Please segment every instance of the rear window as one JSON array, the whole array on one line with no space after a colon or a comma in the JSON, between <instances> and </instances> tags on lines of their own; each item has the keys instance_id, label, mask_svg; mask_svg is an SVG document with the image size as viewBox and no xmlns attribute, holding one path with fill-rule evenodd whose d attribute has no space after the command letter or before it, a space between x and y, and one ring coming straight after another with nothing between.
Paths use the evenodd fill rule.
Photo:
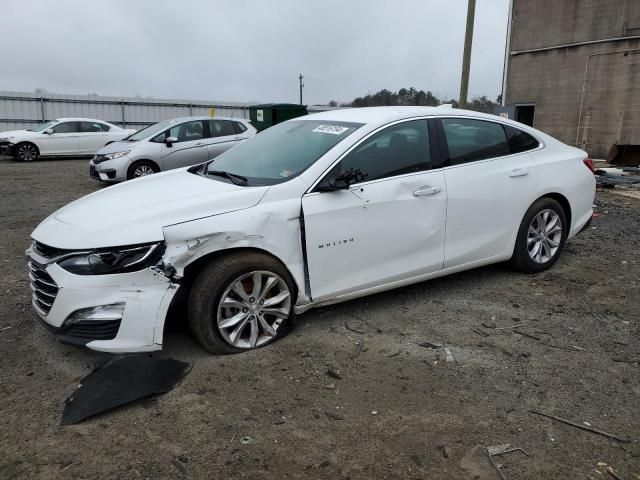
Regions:
<instances>
[{"instance_id":1,"label":"rear window","mask_svg":"<svg viewBox=\"0 0 640 480\"><path fill-rule=\"evenodd\" d=\"M243 124L240 122L234 122L234 124L236 128L237 133L242 133L246 131L247 129L247 127Z\"/></svg>"},{"instance_id":2,"label":"rear window","mask_svg":"<svg viewBox=\"0 0 640 480\"><path fill-rule=\"evenodd\" d=\"M538 147L540 143L533 136L521 130L510 126L504 125L504 127L507 137L510 153L519 153L534 149Z\"/></svg>"}]
</instances>

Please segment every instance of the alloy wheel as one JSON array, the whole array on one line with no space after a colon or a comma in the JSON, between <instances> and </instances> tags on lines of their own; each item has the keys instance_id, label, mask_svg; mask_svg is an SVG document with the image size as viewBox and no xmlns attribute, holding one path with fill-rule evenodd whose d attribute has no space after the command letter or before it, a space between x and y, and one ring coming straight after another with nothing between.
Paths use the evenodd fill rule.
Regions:
<instances>
[{"instance_id":1,"label":"alloy wheel","mask_svg":"<svg viewBox=\"0 0 640 480\"><path fill-rule=\"evenodd\" d=\"M150 175L155 173L154 169L151 167L147 165L139 165L134 171L134 175L133 173L134 178L136 177L140 177Z\"/></svg>"},{"instance_id":2,"label":"alloy wheel","mask_svg":"<svg viewBox=\"0 0 640 480\"><path fill-rule=\"evenodd\" d=\"M261 346L275 337L280 326L289 318L291 310L291 294L285 281L277 274L267 271L252 271L234 280L224 292L222 296L218 307L217 318L218 329L223 339L232 346L242 349L251 349Z\"/></svg>"},{"instance_id":3,"label":"alloy wheel","mask_svg":"<svg viewBox=\"0 0 640 480\"><path fill-rule=\"evenodd\" d=\"M543 264L548 262L554 257L560 246L563 230L562 221L559 215L554 211L550 209L545 209L538 213L533 219L528 229L527 242L527 247L530 258L535 262L539 264Z\"/></svg>"},{"instance_id":4,"label":"alloy wheel","mask_svg":"<svg viewBox=\"0 0 640 480\"><path fill-rule=\"evenodd\" d=\"M35 146L28 144L24 144L19 146L18 151L18 158L23 161L31 161L37 159L37 152Z\"/></svg>"}]
</instances>

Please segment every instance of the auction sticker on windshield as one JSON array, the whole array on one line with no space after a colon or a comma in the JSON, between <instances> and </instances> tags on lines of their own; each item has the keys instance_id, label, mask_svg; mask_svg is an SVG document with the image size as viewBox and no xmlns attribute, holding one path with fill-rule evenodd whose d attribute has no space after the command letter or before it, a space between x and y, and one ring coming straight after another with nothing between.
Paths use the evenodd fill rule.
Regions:
<instances>
[{"instance_id":1,"label":"auction sticker on windshield","mask_svg":"<svg viewBox=\"0 0 640 480\"><path fill-rule=\"evenodd\" d=\"M330 134L339 135L350 129L346 127L334 125L320 125L311 131L321 133L326 133Z\"/></svg>"}]
</instances>

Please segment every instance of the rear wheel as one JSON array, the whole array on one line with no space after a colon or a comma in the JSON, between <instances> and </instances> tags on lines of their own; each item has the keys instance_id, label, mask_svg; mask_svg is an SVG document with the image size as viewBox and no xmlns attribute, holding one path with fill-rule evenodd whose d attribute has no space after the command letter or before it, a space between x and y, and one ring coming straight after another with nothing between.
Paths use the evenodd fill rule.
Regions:
<instances>
[{"instance_id":1,"label":"rear wheel","mask_svg":"<svg viewBox=\"0 0 640 480\"><path fill-rule=\"evenodd\" d=\"M566 213L560 203L551 198L545 197L536 201L527 211L520 226L511 263L515 267L526 272L533 273L548 269L556 262L560 255L564 246L568 231L568 225Z\"/></svg>"},{"instance_id":2,"label":"rear wheel","mask_svg":"<svg viewBox=\"0 0 640 480\"><path fill-rule=\"evenodd\" d=\"M38 158L39 154L38 148L32 143L25 142L18 144L15 148L15 155L17 160L26 162L35 160Z\"/></svg>"},{"instance_id":3,"label":"rear wheel","mask_svg":"<svg viewBox=\"0 0 640 480\"><path fill-rule=\"evenodd\" d=\"M159 169L156 164L150 161L144 160L133 162L129 168L127 172L127 177L129 180L131 179L149 175L156 173L160 170Z\"/></svg>"},{"instance_id":4,"label":"rear wheel","mask_svg":"<svg viewBox=\"0 0 640 480\"><path fill-rule=\"evenodd\" d=\"M262 347L284 336L293 324L294 316L293 306L295 302L296 294L295 285L285 267L270 256L254 252L232 254L214 261L202 270L195 280L189 295L188 317L191 329L198 342L208 351L215 354L236 353Z\"/></svg>"}]
</instances>

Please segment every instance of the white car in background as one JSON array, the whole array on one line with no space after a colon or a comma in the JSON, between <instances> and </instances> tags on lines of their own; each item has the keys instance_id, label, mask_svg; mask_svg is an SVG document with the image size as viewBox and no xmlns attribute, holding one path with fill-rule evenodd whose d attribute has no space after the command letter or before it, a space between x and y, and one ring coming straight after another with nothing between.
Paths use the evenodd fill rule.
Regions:
<instances>
[{"instance_id":1,"label":"white car in background","mask_svg":"<svg viewBox=\"0 0 640 480\"><path fill-rule=\"evenodd\" d=\"M33 307L45 323L61 339L106 352L129 352L161 349L166 315L176 298L187 299L186 318L196 339L211 353L229 353L245 351L268 344L282 336L295 313L493 263L508 261L522 271L533 273L548 269L558 260L566 241L590 224L596 183L587 154L528 126L496 116L455 109L420 107L381 107L331 111L293 119L271 127L207 163L153 175L97 192L75 201L50 215L32 232L33 245L27 250Z\"/></svg>"},{"instance_id":2,"label":"white car in background","mask_svg":"<svg viewBox=\"0 0 640 480\"><path fill-rule=\"evenodd\" d=\"M82 118L60 118L37 126L32 129L24 130L9 131L0 133L0 148L4 148L18 160L23 161L33 161L40 157L52 157L87 156L95 154L99 149L110 143L127 137L137 130L131 129L124 129L110 123L101 120Z\"/></svg>"},{"instance_id":3,"label":"white car in background","mask_svg":"<svg viewBox=\"0 0 640 480\"><path fill-rule=\"evenodd\" d=\"M200 164L214 158L238 144L255 135L257 131L248 120L236 118L220 117L192 116L161 121L137 132L121 141L112 143L99 150L89 163L89 173L91 177L108 183L120 182L168 170Z\"/></svg>"}]
</instances>

